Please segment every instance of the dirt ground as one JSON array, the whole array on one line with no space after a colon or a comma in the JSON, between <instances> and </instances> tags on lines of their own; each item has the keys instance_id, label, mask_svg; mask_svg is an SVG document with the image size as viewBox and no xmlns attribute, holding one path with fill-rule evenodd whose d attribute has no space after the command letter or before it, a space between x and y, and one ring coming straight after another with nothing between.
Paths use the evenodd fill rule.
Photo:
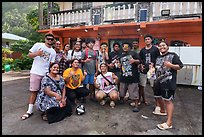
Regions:
<instances>
[{"instance_id":1,"label":"dirt ground","mask_svg":"<svg viewBox=\"0 0 204 137\"><path fill-rule=\"evenodd\" d=\"M191 86L181 86L179 85L176 91L174 104L175 110L173 116L173 128L166 131L162 131L157 128L156 125L166 120L166 116L159 116L152 114L154 107L154 101L153 94L151 89L148 84L146 91L146 95L149 105L142 104L140 107L140 112L136 113L132 112L132 107L130 106L128 100L124 105L117 104L115 108L111 108L108 102L105 106L101 106L99 103L93 102L88 99L84 105L86 109L86 113L80 116L75 114L75 113L70 117L65 118L64 120L53 124L49 124L41 119L40 115L41 113L35 109L34 111L34 115L28 119L23 121L20 118L23 113L27 110L27 104L29 92L28 90L29 84L29 78L19 78L21 79L9 80L2 82L2 134L5 135L202 135L202 91L197 90L197 87ZM148 117L146 118L142 117L142 115Z\"/></svg>"}]
</instances>

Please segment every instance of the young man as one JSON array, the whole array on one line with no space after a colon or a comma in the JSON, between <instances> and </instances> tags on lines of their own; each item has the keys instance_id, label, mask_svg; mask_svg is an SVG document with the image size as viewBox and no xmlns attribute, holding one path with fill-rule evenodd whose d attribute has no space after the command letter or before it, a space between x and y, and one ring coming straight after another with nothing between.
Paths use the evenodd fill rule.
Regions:
<instances>
[{"instance_id":1,"label":"young man","mask_svg":"<svg viewBox=\"0 0 204 137\"><path fill-rule=\"evenodd\" d=\"M158 124L157 127L162 130L168 129L172 128L172 119L174 107L173 102L176 86L177 70L180 70L183 66L183 64L176 53L170 52L168 52L169 48L169 47L166 42L165 43L164 41L159 44L161 54L156 60L156 66L155 64L156 70L156 78L154 86L154 96L157 98L162 98L164 101L166 106L167 116L167 121L161 124ZM161 107L164 104L160 104Z\"/></svg>"},{"instance_id":2,"label":"young man","mask_svg":"<svg viewBox=\"0 0 204 137\"><path fill-rule=\"evenodd\" d=\"M139 101L140 99L139 105L141 102L147 104L147 102L145 96L144 90L146 86L147 80L147 73L149 69L150 68L155 66L156 59L160 54L160 53L157 47L153 45L152 44L153 37L151 35L147 34L146 36L145 34L144 40L146 44L146 46L140 50L139 54L141 63L139 69L140 67L140 75L139 92ZM150 86L153 87L153 79L150 79ZM156 106L158 106L157 99L156 101ZM141 101L141 98L143 98L143 101Z\"/></svg>"},{"instance_id":3,"label":"young man","mask_svg":"<svg viewBox=\"0 0 204 137\"><path fill-rule=\"evenodd\" d=\"M138 55L140 51L139 46L139 41L135 40L132 42L132 51L135 51Z\"/></svg>"},{"instance_id":4,"label":"young man","mask_svg":"<svg viewBox=\"0 0 204 137\"><path fill-rule=\"evenodd\" d=\"M98 55L97 51L94 51L93 48L95 41L94 39L90 38L86 40L87 47L83 53L82 51L82 63L84 63L83 68L84 72L87 73L87 74L83 83L85 87L88 83L89 85L89 89L91 92L90 96L90 100L95 101L96 101L95 98L95 94L94 79L94 75L96 76L98 73Z\"/></svg>"},{"instance_id":5,"label":"young man","mask_svg":"<svg viewBox=\"0 0 204 137\"><path fill-rule=\"evenodd\" d=\"M103 99L108 96L110 97L110 105L113 109L115 107L115 103L119 98L117 89L116 84L118 83L118 79L116 75L114 73L110 72L108 72L108 68L106 64L107 63L101 63L99 67L100 67L101 73L97 76L95 81L94 84L97 89L98 89L95 96L96 96L96 98L100 103L101 105L105 105L105 104L107 100Z\"/></svg>"},{"instance_id":6,"label":"young man","mask_svg":"<svg viewBox=\"0 0 204 137\"><path fill-rule=\"evenodd\" d=\"M120 57L121 69L120 86L119 93L120 99L120 103L124 104L124 98L128 89L129 94L129 98L133 101L131 102L134 103L134 107L133 112L139 112L138 105L139 97L138 88L139 78L138 65L140 61L139 60L139 56L137 53L130 50L131 47L129 43L123 43L123 51Z\"/></svg>"},{"instance_id":7,"label":"young man","mask_svg":"<svg viewBox=\"0 0 204 137\"><path fill-rule=\"evenodd\" d=\"M54 35L49 33L45 35L45 43L38 43L34 44L32 48L29 50L28 57L33 58L34 58L32 66L30 73L30 89L29 104L27 112L20 118L23 120L24 120L32 116L33 112L33 108L37 95L38 92L40 88L41 79L45 76L48 71L49 67L49 65L55 61L56 53L54 49L52 47L54 44L54 39L55 41Z\"/></svg>"}]
</instances>

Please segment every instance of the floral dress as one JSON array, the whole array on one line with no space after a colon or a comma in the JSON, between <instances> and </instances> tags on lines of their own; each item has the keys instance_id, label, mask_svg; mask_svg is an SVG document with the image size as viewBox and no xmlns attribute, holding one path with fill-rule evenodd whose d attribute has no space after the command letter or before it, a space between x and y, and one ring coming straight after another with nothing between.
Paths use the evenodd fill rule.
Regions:
<instances>
[{"instance_id":1,"label":"floral dress","mask_svg":"<svg viewBox=\"0 0 204 137\"><path fill-rule=\"evenodd\" d=\"M59 107L59 103L56 99L56 97L51 97L45 94L44 89L49 87L51 90L52 91L57 93L61 95L63 94L61 92L63 89L65 85L65 82L62 76L60 76L60 80L56 80L52 79L56 82L54 83L47 75L45 76L44 76L41 82L41 88L39 92L38 93L36 100L36 105L37 109L43 112L44 112L49 109L53 107ZM56 84L57 84L59 88L57 88ZM59 90L60 87L61 91Z\"/></svg>"}]
</instances>

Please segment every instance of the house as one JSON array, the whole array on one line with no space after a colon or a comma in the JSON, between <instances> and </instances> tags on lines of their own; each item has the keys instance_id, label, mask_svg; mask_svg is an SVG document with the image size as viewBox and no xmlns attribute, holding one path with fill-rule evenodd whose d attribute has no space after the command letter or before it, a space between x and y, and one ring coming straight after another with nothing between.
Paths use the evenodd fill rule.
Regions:
<instances>
[{"instance_id":1,"label":"house","mask_svg":"<svg viewBox=\"0 0 204 137\"><path fill-rule=\"evenodd\" d=\"M112 49L112 44L116 41L120 43L125 42L131 42L138 39L140 48L145 47L144 38L144 34L152 34L154 38L153 44L157 45L159 40L164 39L169 43L174 43L178 41L183 43L187 43L191 45L187 50L182 49L183 53L180 54L180 46L174 45L169 46L176 46L175 48L171 49L178 52L183 58L188 58L191 47L199 47L195 49L198 51L199 57L202 50L202 2L56 2L60 7L60 12L51 12L53 2L48 2L48 4L50 15L47 19L47 24L43 24L40 21L40 28L37 32L44 33L52 32L60 41L63 45L67 43L71 44L78 39L94 38L101 43L104 42L108 43L110 52ZM190 65L188 59L184 64L186 69L182 71L181 80L186 79L186 84L193 85L202 85L202 61L200 57L199 61L194 60L190 60ZM42 9L42 4L43 3L39 2L39 8ZM40 16L40 20L42 21L43 16ZM39 10L40 14L43 10ZM179 81L176 83L183 83Z\"/></svg>"},{"instance_id":2,"label":"house","mask_svg":"<svg viewBox=\"0 0 204 137\"><path fill-rule=\"evenodd\" d=\"M2 33L2 47L4 47L8 48L11 44L12 43L13 43L19 40L27 40L27 38L22 37L9 33Z\"/></svg>"}]
</instances>

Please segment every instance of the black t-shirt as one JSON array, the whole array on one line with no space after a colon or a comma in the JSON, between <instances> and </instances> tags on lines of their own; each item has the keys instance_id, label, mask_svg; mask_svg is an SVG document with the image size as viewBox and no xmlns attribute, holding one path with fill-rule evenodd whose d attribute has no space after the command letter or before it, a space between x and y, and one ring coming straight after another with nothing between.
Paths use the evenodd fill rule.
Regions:
<instances>
[{"instance_id":1,"label":"black t-shirt","mask_svg":"<svg viewBox=\"0 0 204 137\"><path fill-rule=\"evenodd\" d=\"M131 58L136 59L140 60L139 59L139 55L135 52L133 51L129 51L127 52L122 52L121 56L120 57L120 62L122 66L121 71L121 77L120 81L126 83L138 83L139 81L139 77L138 64L135 63L131 64L130 65L129 61Z\"/></svg>"},{"instance_id":2,"label":"black t-shirt","mask_svg":"<svg viewBox=\"0 0 204 137\"><path fill-rule=\"evenodd\" d=\"M160 78L160 84L164 83L168 81L170 83L166 84L165 84L167 89L174 90L176 89L176 82L177 74L177 70L176 70L169 68L168 68L163 65L164 63L164 61L168 61L173 64L176 65L176 64L180 66L182 69L183 65L183 64L179 58L179 57L176 53L170 52L168 52L168 53L164 55L160 55L156 60L155 69L156 67L156 80Z\"/></svg>"},{"instance_id":3,"label":"black t-shirt","mask_svg":"<svg viewBox=\"0 0 204 137\"><path fill-rule=\"evenodd\" d=\"M120 61L119 60L119 58L121 54L121 52L117 52L113 51L109 53L109 57L108 64L109 64L115 61L116 60ZM120 68L117 67L117 69L115 65L113 69L110 69L109 67L109 71L112 72L120 72Z\"/></svg>"},{"instance_id":4,"label":"black t-shirt","mask_svg":"<svg viewBox=\"0 0 204 137\"><path fill-rule=\"evenodd\" d=\"M160 55L159 49L155 46L153 45L150 49L146 49L145 47L140 50L139 56L141 60L142 63L144 64L148 64L153 63L155 67L156 58Z\"/></svg>"}]
</instances>

